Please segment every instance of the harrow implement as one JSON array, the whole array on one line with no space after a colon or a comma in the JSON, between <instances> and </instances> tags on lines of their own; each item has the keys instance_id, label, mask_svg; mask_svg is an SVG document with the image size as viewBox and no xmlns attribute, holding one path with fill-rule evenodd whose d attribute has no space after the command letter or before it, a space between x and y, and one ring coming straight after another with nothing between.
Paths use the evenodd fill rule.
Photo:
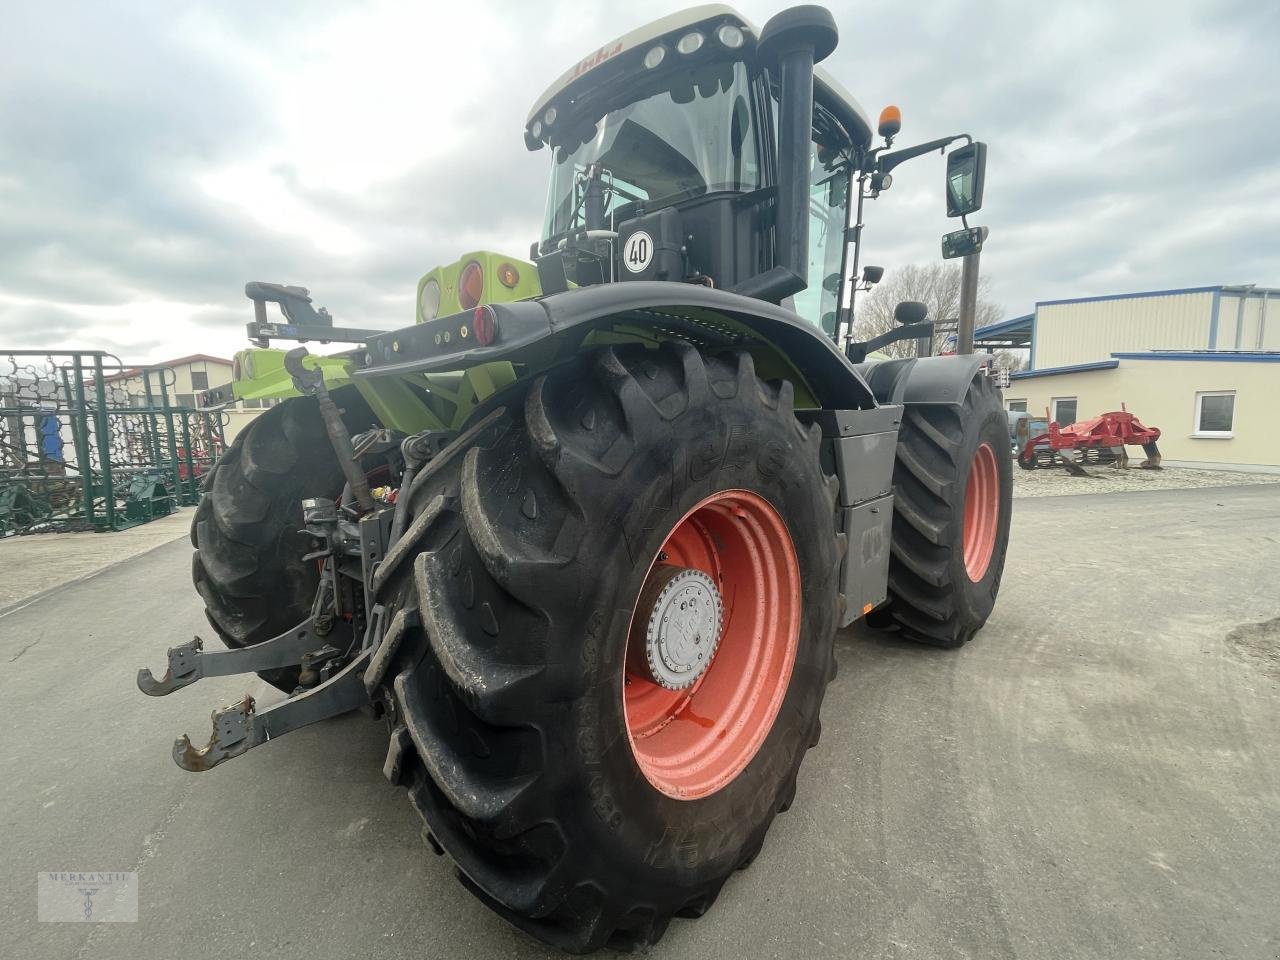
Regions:
<instances>
[{"instance_id":1,"label":"harrow implement","mask_svg":"<svg viewBox=\"0 0 1280 960\"><path fill-rule=\"evenodd\" d=\"M1048 432L1031 438L1024 446L1018 457L1019 465L1025 469L1061 466L1074 476L1092 476L1084 468L1085 464L1109 463L1114 469L1126 469L1130 466L1125 446L1141 446L1147 457L1137 466L1141 469L1160 469L1161 459L1157 444L1161 431L1157 428L1145 426L1136 416L1121 409L1061 427L1054 421L1049 421Z\"/></svg>"}]
</instances>

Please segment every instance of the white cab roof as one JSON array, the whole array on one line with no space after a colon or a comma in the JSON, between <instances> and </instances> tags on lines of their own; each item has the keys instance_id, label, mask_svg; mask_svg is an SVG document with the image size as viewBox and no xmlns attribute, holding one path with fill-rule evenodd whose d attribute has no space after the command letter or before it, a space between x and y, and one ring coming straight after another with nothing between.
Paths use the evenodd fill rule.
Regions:
<instances>
[{"instance_id":1,"label":"white cab roof","mask_svg":"<svg viewBox=\"0 0 1280 960\"><path fill-rule=\"evenodd\" d=\"M526 127L539 116L550 102L576 81L606 61L623 52L646 46L664 36L709 20L725 19L734 21L753 37L758 37L759 32L755 25L727 4L705 4L674 13L656 20L607 43L564 72L536 101L526 120ZM872 127L867 114L847 90L830 76L820 65L814 69L815 93L828 103L833 99L846 109L839 118L849 126L861 126L862 130L848 129L856 139L861 132L869 140ZM861 123L847 124L849 119L855 119Z\"/></svg>"}]
</instances>

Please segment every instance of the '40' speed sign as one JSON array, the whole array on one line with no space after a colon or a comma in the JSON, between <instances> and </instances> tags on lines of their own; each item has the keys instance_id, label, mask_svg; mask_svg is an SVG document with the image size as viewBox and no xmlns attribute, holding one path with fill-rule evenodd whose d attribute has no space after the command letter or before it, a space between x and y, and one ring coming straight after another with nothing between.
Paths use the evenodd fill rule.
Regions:
<instances>
[{"instance_id":1,"label":"'40' speed sign","mask_svg":"<svg viewBox=\"0 0 1280 960\"><path fill-rule=\"evenodd\" d=\"M636 273L643 272L650 264L653 254L653 242L651 237L646 231L636 231L629 236L624 244L623 255L623 264L629 272Z\"/></svg>"}]
</instances>

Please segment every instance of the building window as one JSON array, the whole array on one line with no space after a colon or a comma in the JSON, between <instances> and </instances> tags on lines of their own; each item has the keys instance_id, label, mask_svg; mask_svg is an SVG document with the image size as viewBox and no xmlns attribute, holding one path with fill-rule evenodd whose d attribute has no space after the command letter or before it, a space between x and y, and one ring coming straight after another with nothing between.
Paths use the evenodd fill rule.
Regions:
<instances>
[{"instance_id":1,"label":"building window","mask_svg":"<svg viewBox=\"0 0 1280 960\"><path fill-rule=\"evenodd\" d=\"M1062 428L1077 421L1077 397L1068 398L1055 398L1051 400L1053 418Z\"/></svg>"},{"instance_id":2,"label":"building window","mask_svg":"<svg viewBox=\"0 0 1280 960\"><path fill-rule=\"evenodd\" d=\"M209 389L208 374L204 371L197 371L191 370L190 377L192 386L194 391L202 391Z\"/></svg>"},{"instance_id":3,"label":"building window","mask_svg":"<svg viewBox=\"0 0 1280 960\"><path fill-rule=\"evenodd\" d=\"M1229 438L1233 436L1234 403L1235 391L1210 391L1195 393L1195 431L1193 436L1212 438Z\"/></svg>"},{"instance_id":4,"label":"building window","mask_svg":"<svg viewBox=\"0 0 1280 960\"><path fill-rule=\"evenodd\" d=\"M1010 412L1027 412L1027 400L1007 400L1007 410Z\"/></svg>"}]
</instances>

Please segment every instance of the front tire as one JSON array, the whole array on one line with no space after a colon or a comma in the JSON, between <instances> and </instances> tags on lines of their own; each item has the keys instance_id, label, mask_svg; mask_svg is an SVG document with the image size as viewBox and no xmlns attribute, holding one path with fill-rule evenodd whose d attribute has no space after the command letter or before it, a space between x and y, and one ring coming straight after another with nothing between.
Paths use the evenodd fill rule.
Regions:
<instances>
[{"instance_id":1,"label":"front tire","mask_svg":"<svg viewBox=\"0 0 1280 960\"><path fill-rule=\"evenodd\" d=\"M972 379L962 405L907 405L898 440L894 473L895 507L889 569L889 604L871 617L875 626L896 626L905 637L925 644L953 649L971 640L991 614L1000 585L1007 546L1011 514L1012 459L1002 454L1007 445L1007 420L996 387L981 372Z\"/></svg>"},{"instance_id":2,"label":"front tire","mask_svg":"<svg viewBox=\"0 0 1280 960\"><path fill-rule=\"evenodd\" d=\"M574 952L656 943L673 916L699 916L710 907L727 877L754 858L776 813L791 804L801 758L818 737L820 704L834 669L833 640L841 605L837 576L844 541L836 529L836 483L819 468L818 428L804 429L793 415L790 383L770 387L757 379L749 356L709 360L684 343L656 350L609 348L552 371L481 418L410 495L415 546L384 582L390 625L371 666L391 708L393 728L386 772L406 787L437 848L453 857L465 885L506 919L549 944ZM726 620L717 654L687 695L656 687L640 697L632 615L655 570L671 573L670 563L720 587ZM732 566L754 550L775 573L773 584L738 606ZM751 669L762 662L758 700L777 700L767 709L735 708L733 684ZM702 697L720 683L725 697Z\"/></svg>"}]
</instances>

